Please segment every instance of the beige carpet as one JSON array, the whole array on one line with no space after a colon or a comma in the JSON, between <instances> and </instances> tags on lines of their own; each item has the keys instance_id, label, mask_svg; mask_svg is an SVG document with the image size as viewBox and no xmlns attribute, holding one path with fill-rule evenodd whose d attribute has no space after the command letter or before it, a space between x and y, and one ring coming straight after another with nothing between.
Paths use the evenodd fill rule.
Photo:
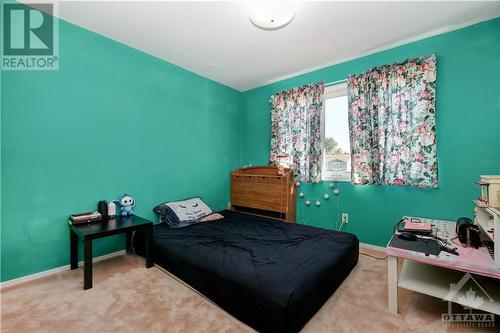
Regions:
<instances>
[{"instance_id":1,"label":"beige carpet","mask_svg":"<svg viewBox=\"0 0 500 333\"><path fill-rule=\"evenodd\" d=\"M82 270L69 271L8 288L4 288L1 293L1 332L177 332L253 332L249 328L157 267L145 269L143 258L127 255L94 264L94 288L82 291ZM360 255L359 264L337 291L303 329L302 332L489 332L493 329L446 328L441 325L441 314L447 311L446 303L441 300L400 289L400 314L396 315L387 312L387 260L379 260Z\"/></svg>"}]
</instances>

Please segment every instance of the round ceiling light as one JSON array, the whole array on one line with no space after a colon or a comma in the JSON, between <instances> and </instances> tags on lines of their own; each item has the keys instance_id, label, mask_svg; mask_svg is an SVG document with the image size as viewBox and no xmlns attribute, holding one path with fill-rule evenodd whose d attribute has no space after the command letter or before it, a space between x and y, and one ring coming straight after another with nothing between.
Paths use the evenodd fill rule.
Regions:
<instances>
[{"instance_id":1,"label":"round ceiling light","mask_svg":"<svg viewBox=\"0 0 500 333\"><path fill-rule=\"evenodd\" d=\"M277 30L284 27L290 23L294 19L295 15L295 11L289 9L287 10L272 8L268 8L264 10L262 9L254 12L249 18L252 24L258 28L265 30Z\"/></svg>"}]
</instances>

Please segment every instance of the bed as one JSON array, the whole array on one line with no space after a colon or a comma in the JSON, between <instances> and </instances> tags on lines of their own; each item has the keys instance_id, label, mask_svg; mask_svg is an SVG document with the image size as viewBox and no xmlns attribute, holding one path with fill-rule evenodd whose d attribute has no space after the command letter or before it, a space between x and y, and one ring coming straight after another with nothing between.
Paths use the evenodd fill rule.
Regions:
<instances>
[{"instance_id":1,"label":"bed","mask_svg":"<svg viewBox=\"0 0 500 333\"><path fill-rule=\"evenodd\" d=\"M155 224L152 248L155 263L159 265L185 282L241 321L261 332L298 332L340 285L357 263L358 259L359 242L356 236L351 234L284 222L240 212L225 210L218 213L223 214L224 219L196 224L185 228L171 229L165 223ZM142 235L137 235L134 243L135 251L143 254L144 242Z\"/></svg>"}]
</instances>

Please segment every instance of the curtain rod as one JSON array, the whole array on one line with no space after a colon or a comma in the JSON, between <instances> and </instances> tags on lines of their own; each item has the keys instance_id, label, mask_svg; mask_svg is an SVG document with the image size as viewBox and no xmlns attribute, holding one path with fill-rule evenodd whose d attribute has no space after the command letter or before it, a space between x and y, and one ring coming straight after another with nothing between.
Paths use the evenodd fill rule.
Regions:
<instances>
[{"instance_id":1,"label":"curtain rod","mask_svg":"<svg viewBox=\"0 0 500 333\"><path fill-rule=\"evenodd\" d=\"M325 84L326 87L338 84L347 82L347 79L341 79L343 80L339 80L326 83Z\"/></svg>"}]
</instances>

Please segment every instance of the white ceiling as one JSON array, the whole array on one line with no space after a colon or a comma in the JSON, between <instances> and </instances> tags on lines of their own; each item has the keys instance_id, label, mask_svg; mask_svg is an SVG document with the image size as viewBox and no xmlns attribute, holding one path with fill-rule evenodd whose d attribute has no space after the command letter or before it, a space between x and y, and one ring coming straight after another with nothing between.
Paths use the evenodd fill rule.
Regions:
<instances>
[{"instance_id":1,"label":"white ceiling","mask_svg":"<svg viewBox=\"0 0 500 333\"><path fill-rule=\"evenodd\" d=\"M296 7L296 18L282 30L272 31L259 30L249 22L248 15L263 2L108 2L60 2L59 13L61 18L229 86L242 91L253 88L304 72L326 66L434 34L447 31L498 16L500 12L500 2L294 2L285 5Z\"/></svg>"}]
</instances>

